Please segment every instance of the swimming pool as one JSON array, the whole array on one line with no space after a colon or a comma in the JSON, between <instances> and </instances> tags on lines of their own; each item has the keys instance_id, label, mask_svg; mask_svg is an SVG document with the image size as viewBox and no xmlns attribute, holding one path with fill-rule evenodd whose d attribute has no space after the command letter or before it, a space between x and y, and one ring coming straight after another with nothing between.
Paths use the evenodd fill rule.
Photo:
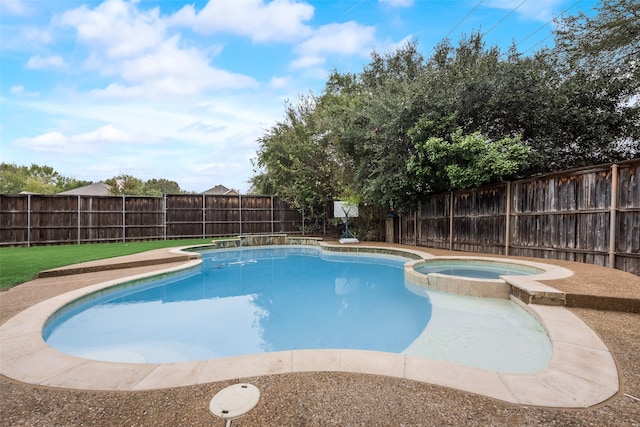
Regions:
<instances>
[{"instance_id":1,"label":"swimming pool","mask_svg":"<svg viewBox=\"0 0 640 427\"><path fill-rule=\"evenodd\" d=\"M414 294L402 286L404 258L357 255L325 254L317 249L282 247L204 252L201 268L115 291L67 309L57 315L47 324L43 336L49 345L65 352L91 359L160 363L207 359L285 350L342 348L371 350L400 353L426 327L431 311L428 296Z\"/></svg>"},{"instance_id":2,"label":"swimming pool","mask_svg":"<svg viewBox=\"0 0 640 427\"><path fill-rule=\"evenodd\" d=\"M89 359L121 362L160 363L200 360L296 349L355 349L402 353L439 359L500 371L515 372L531 372L547 365L551 356L551 345L544 329L532 316L512 302L456 296L459 300L452 304L451 296L415 286L403 280L403 269L407 258L367 254L335 254L317 248L289 246L203 252L201 267L151 281L129 283L99 295L91 295L58 311L46 323L43 336L48 345L66 353Z\"/></svg>"}]
</instances>

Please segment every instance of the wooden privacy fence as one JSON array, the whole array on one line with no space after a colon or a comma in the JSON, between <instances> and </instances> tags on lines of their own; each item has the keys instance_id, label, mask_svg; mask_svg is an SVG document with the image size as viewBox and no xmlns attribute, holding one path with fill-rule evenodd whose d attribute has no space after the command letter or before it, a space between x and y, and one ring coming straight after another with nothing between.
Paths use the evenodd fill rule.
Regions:
<instances>
[{"instance_id":1,"label":"wooden privacy fence","mask_svg":"<svg viewBox=\"0 0 640 427\"><path fill-rule=\"evenodd\" d=\"M421 200L417 210L401 217L399 234L401 243L454 250L518 256L568 260L607 266L640 275L640 158L629 161L561 172L483 188L434 195Z\"/></svg>"},{"instance_id":2,"label":"wooden privacy fence","mask_svg":"<svg viewBox=\"0 0 640 427\"><path fill-rule=\"evenodd\" d=\"M640 158L629 161L561 172L483 188L432 195L420 201L418 210L400 217L398 234L400 243L464 251L577 261L612 267L640 276ZM157 197L129 196L80 196L0 195L0 246L106 242L163 239L220 237L247 234L302 233L305 228L305 217L277 196L191 195Z\"/></svg>"},{"instance_id":3,"label":"wooden privacy fence","mask_svg":"<svg viewBox=\"0 0 640 427\"><path fill-rule=\"evenodd\" d=\"M0 195L0 246L107 242L162 239L222 237L246 234L301 233L304 228L304 219L302 215L277 196L180 195L168 195L161 197L131 196L94 196Z\"/></svg>"}]
</instances>

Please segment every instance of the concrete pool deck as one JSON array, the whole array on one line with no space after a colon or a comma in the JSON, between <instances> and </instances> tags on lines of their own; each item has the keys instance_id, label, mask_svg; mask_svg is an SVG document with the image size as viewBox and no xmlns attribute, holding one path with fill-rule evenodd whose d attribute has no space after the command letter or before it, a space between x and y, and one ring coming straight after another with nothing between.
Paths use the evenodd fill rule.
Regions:
<instances>
[{"instance_id":1,"label":"concrete pool deck","mask_svg":"<svg viewBox=\"0 0 640 427\"><path fill-rule=\"evenodd\" d=\"M548 367L532 374L508 374L467 367L446 362L396 354L348 350L294 351L176 364L141 364L98 362L69 356L50 348L42 341L41 330L47 318L58 308L82 295L128 280L189 267L200 262L189 254L177 260L175 251L161 250L142 254L72 266L24 285L24 289L43 286L63 288L70 282L79 281L73 286L80 288L45 300L21 311L19 304L6 308L0 295L3 325L0 329L0 373L14 380L41 386L69 389L135 391L194 385L249 377L298 372L336 372L374 374L435 384L479 394L511 403L536 406L585 408L593 406L616 395L621 387L616 362L600 338L575 315L563 307L531 305L532 312L547 328L554 347L554 355ZM432 257L430 248L410 249ZM72 275L63 276L64 270Z\"/></svg>"}]
</instances>

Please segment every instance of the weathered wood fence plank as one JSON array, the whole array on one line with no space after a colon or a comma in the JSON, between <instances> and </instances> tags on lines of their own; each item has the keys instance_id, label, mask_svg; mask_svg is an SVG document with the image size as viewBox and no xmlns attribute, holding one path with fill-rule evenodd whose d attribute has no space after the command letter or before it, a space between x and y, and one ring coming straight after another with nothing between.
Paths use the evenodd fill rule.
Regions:
<instances>
[{"instance_id":1,"label":"weathered wood fence plank","mask_svg":"<svg viewBox=\"0 0 640 427\"><path fill-rule=\"evenodd\" d=\"M420 201L418 210L402 216L400 242L408 244L465 251L576 261L612 267L640 275L640 158L612 165L602 165L550 174L489 187L432 195ZM418 236L413 235L413 221L417 221Z\"/></svg>"}]
</instances>

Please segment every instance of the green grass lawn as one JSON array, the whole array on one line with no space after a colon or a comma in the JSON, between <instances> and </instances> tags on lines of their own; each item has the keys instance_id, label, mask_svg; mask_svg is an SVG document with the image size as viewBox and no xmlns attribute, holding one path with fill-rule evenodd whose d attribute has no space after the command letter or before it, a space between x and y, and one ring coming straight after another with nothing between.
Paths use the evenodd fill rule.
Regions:
<instances>
[{"instance_id":1,"label":"green grass lawn","mask_svg":"<svg viewBox=\"0 0 640 427\"><path fill-rule=\"evenodd\" d=\"M0 248L0 291L6 290L17 284L25 282L35 278L40 271L77 263L133 254L155 249L178 246L193 245L210 243L212 239L165 240L139 242L91 244L25 247L12 247Z\"/></svg>"}]
</instances>

